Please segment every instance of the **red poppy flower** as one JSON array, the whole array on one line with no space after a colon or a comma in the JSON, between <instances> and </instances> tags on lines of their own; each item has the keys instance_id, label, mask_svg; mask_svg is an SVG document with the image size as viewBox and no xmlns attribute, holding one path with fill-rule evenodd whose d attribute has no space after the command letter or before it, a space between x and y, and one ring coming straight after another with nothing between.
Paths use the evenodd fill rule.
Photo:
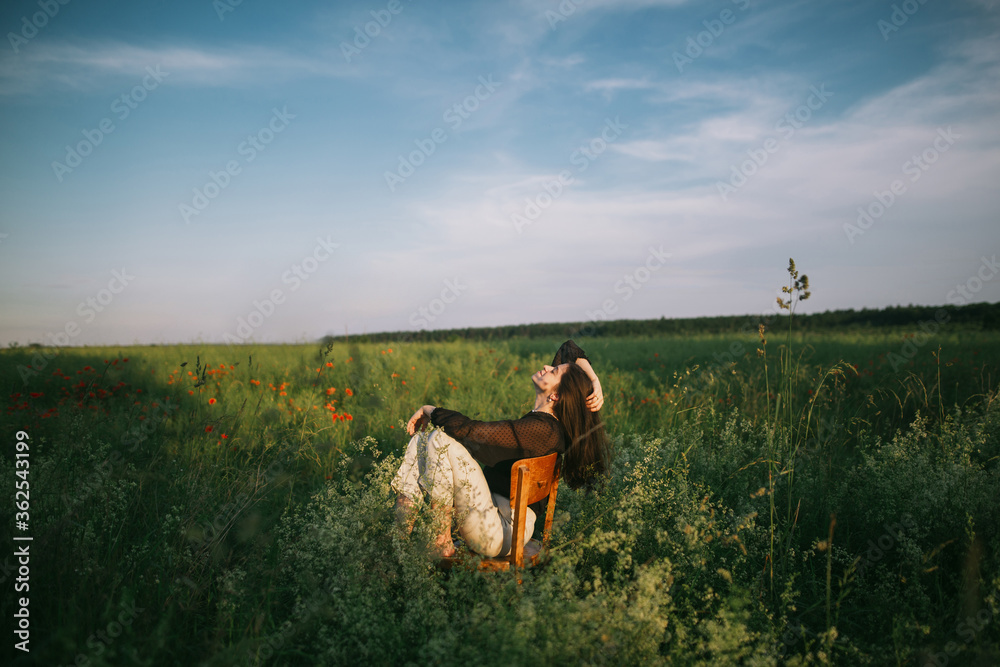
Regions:
<instances>
[{"instance_id":1,"label":"red poppy flower","mask_svg":"<svg viewBox=\"0 0 1000 667\"><path fill-rule=\"evenodd\" d=\"M205 427L205 432L208 433L212 432L213 430L213 426L211 425L209 425Z\"/></svg>"},{"instance_id":2,"label":"red poppy flower","mask_svg":"<svg viewBox=\"0 0 1000 667\"><path fill-rule=\"evenodd\" d=\"M208 402L210 404L208 405L213 405L216 403L216 399L214 398L210 398Z\"/></svg>"}]
</instances>

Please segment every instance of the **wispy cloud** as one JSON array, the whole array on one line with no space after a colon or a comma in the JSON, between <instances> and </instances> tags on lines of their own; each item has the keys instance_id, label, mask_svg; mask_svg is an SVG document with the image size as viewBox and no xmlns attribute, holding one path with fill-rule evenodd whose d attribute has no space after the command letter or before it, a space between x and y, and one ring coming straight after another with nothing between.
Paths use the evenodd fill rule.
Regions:
<instances>
[{"instance_id":1,"label":"wispy cloud","mask_svg":"<svg viewBox=\"0 0 1000 667\"><path fill-rule=\"evenodd\" d=\"M294 55L275 49L256 46L238 46L212 49L175 45L150 47L118 42L94 42L84 43L52 42L38 44L21 54L4 53L0 58L0 95L16 95L78 91L101 90L110 83L116 84L124 77L142 77L147 67L159 67L170 75L171 85L182 84L211 87L259 85L264 82L309 77L348 77L354 75L343 61L317 56L312 58Z\"/></svg>"}]
</instances>

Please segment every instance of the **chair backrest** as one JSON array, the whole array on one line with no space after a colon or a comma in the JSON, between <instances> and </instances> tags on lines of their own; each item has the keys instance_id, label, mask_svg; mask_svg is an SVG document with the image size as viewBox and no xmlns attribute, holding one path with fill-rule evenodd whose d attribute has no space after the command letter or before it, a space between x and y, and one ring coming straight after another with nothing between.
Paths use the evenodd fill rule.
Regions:
<instances>
[{"instance_id":1,"label":"chair backrest","mask_svg":"<svg viewBox=\"0 0 1000 667\"><path fill-rule=\"evenodd\" d=\"M511 504L514 516L511 548L509 554L511 565L519 567L523 566L524 550L524 537L527 506L548 497L546 514L543 533L543 545L547 547L553 517L560 473L558 453L554 452L548 455L516 461L511 467Z\"/></svg>"},{"instance_id":2,"label":"chair backrest","mask_svg":"<svg viewBox=\"0 0 1000 667\"><path fill-rule=\"evenodd\" d=\"M558 453L554 453L540 457L524 459L515 462L511 469L511 484L510 497L512 501L520 493L526 492L526 504L531 505L549 496L551 487L558 484ZM525 489L518 490L519 469L523 467L527 468L530 481Z\"/></svg>"}]
</instances>

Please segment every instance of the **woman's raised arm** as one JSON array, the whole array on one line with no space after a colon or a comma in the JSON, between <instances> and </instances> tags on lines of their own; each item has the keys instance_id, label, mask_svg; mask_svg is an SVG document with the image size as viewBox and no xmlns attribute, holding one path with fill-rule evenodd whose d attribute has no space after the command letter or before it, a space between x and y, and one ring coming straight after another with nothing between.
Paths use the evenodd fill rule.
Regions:
<instances>
[{"instance_id":1,"label":"woman's raised arm","mask_svg":"<svg viewBox=\"0 0 1000 667\"><path fill-rule=\"evenodd\" d=\"M591 381L593 386L592 393L587 399L587 407L593 412L599 411L603 405L604 400L600 381L584 351L571 340L566 340L555 354L552 365L556 366L566 363L574 362L584 370Z\"/></svg>"},{"instance_id":2,"label":"woman's raised arm","mask_svg":"<svg viewBox=\"0 0 1000 667\"><path fill-rule=\"evenodd\" d=\"M587 397L586 403L591 412L595 412L600 410L604 401L600 380L594 371L588 359L584 358L578 358L575 363L585 371L592 382L593 388L593 393Z\"/></svg>"}]
</instances>

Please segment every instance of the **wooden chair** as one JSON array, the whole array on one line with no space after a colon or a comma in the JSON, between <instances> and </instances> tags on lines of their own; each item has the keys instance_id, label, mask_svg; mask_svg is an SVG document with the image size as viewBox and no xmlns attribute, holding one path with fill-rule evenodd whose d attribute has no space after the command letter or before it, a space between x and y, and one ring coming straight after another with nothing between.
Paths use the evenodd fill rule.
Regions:
<instances>
[{"instance_id":1,"label":"wooden chair","mask_svg":"<svg viewBox=\"0 0 1000 667\"><path fill-rule=\"evenodd\" d=\"M543 549L548 547L560 475L558 453L553 453L545 456L520 460L514 463L511 468L511 481L510 500L513 519L511 548L507 556L483 559L479 565L479 570L505 571L513 567L523 567L526 560L531 566L536 563ZM526 515L528 506L541 500L548 496L548 501L541 543L533 539L525 544ZM449 558L440 564L447 568L457 563L461 559Z\"/></svg>"}]
</instances>

